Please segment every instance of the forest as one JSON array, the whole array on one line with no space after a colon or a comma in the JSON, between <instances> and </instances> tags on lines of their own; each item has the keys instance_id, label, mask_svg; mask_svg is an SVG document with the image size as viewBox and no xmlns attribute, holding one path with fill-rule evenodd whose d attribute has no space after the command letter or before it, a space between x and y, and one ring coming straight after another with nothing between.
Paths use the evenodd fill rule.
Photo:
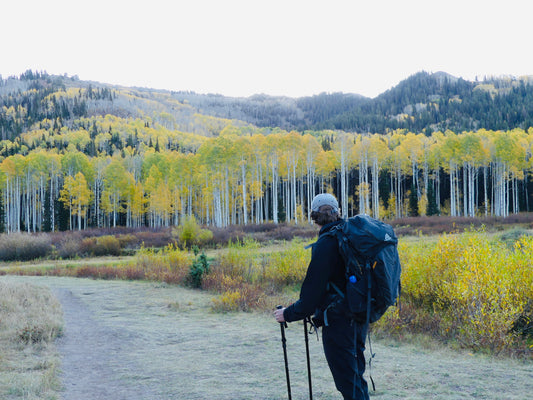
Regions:
<instances>
[{"instance_id":1,"label":"forest","mask_svg":"<svg viewBox=\"0 0 533 400\"><path fill-rule=\"evenodd\" d=\"M364 212L382 220L421 215L479 216L503 216L530 210L533 130L525 118L521 126L505 129L487 127L463 131L396 128L386 132L360 133L335 129L317 129L287 130L279 126L261 127L242 120L199 113L190 98L179 99L171 92L119 87L27 70L23 75L0 80L0 230L6 232L28 231L33 232L117 226L154 227L177 225L185 218L194 216L201 224L223 227L234 224L260 224L268 221L300 223L310 221L310 201L317 192L328 191L337 194L344 216ZM530 89L523 80L518 87L509 88L508 92ZM424 90L414 90L410 101L418 101ZM359 96L351 95L353 102L365 100ZM354 105L346 102L343 108L350 109ZM515 110L530 106L520 103ZM276 102L271 101L273 116Z\"/></svg>"},{"instance_id":2,"label":"forest","mask_svg":"<svg viewBox=\"0 0 533 400\"><path fill-rule=\"evenodd\" d=\"M329 129L363 133L387 133L401 128L414 132L422 132L429 136L432 132L450 130L458 133L480 129L500 130L525 129L533 125L533 76L515 77L486 78L482 81L470 82L442 72L435 73L419 72L402 81L396 86L372 99L349 93L322 93L318 95L296 99L258 95L247 98L230 98L218 95L201 95L193 93L173 93L174 98L187 101L202 113L227 118L237 118L261 127L276 126L289 130L318 130Z\"/></svg>"}]
</instances>

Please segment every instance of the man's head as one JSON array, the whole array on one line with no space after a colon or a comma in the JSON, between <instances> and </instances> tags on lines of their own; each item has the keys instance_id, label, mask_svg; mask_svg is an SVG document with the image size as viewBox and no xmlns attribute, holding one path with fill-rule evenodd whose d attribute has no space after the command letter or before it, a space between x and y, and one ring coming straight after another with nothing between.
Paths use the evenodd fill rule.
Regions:
<instances>
[{"instance_id":1,"label":"man's head","mask_svg":"<svg viewBox=\"0 0 533 400\"><path fill-rule=\"evenodd\" d=\"M338 202L334 196L328 193L321 193L314 197L311 206L311 217L316 224L323 226L327 224L338 220L340 217Z\"/></svg>"}]
</instances>

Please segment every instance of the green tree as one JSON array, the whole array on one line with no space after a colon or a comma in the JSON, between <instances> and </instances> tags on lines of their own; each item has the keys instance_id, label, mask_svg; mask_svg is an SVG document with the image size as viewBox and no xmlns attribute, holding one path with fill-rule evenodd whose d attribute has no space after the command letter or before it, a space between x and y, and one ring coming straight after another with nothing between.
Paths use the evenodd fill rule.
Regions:
<instances>
[{"instance_id":1,"label":"green tree","mask_svg":"<svg viewBox=\"0 0 533 400\"><path fill-rule=\"evenodd\" d=\"M433 187L433 183L428 186L427 196L428 200L426 208L426 215L430 216L437 215L439 214L439 210L437 206L435 194L435 191Z\"/></svg>"},{"instance_id":2,"label":"green tree","mask_svg":"<svg viewBox=\"0 0 533 400\"><path fill-rule=\"evenodd\" d=\"M409 216L415 217L419 215L418 208L418 201L417 190L414 183L412 181L409 197Z\"/></svg>"}]
</instances>

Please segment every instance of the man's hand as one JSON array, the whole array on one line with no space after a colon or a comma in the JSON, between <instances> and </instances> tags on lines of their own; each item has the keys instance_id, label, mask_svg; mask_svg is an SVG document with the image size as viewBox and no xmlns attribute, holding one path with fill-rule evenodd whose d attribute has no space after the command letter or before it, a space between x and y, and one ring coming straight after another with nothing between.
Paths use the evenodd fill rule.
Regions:
<instances>
[{"instance_id":1,"label":"man's hand","mask_svg":"<svg viewBox=\"0 0 533 400\"><path fill-rule=\"evenodd\" d=\"M276 309L274 312L274 316L277 322L281 323L285 322L285 321L283 313L285 309L286 308L279 308L281 309Z\"/></svg>"}]
</instances>

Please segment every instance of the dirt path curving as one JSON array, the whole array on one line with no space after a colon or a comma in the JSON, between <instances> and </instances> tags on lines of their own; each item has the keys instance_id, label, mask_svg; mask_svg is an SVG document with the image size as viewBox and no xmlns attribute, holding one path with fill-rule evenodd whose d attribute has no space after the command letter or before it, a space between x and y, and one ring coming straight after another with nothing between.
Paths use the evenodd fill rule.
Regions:
<instances>
[{"instance_id":1,"label":"dirt path curving","mask_svg":"<svg viewBox=\"0 0 533 400\"><path fill-rule=\"evenodd\" d=\"M287 398L279 327L269 315L251 314L215 314L209 311L211 297L204 293L166 285L141 282L101 281L69 278L1 277L10 280L25 281L50 287L63 305L66 334L56 343L62 358L61 379L65 390L59 395L65 400L141 399L146 400L172 399L189 400L277 400ZM377 391L370 394L374 399L449 400L480 399L487 400L526 400L533 389L533 363L497 359L447 351L421 349L413 346L379 342L372 345L376 356L372 364ZM306 399L308 394L302 325L294 322L286 330L293 399ZM312 337L311 346L314 397L323 400L339 399L333 384L322 353L321 343Z\"/></svg>"}]
</instances>

